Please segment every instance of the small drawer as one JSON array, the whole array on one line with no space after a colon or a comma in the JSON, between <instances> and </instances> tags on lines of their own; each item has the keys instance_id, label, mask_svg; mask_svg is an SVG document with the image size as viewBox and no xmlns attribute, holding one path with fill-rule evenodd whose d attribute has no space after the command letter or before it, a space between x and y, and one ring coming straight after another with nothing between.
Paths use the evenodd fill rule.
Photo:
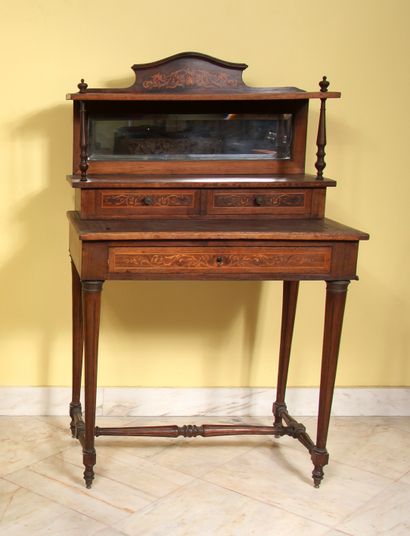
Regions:
<instances>
[{"instance_id":1,"label":"small drawer","mask_svg":"<svg viewBox=\"0 0 410 536\"><path fill-rule=\"evenodd\" d=\"M274 247L182 247L159 248L153 247L109 247L108 265L110 274L139 274L148 276L154 274L200 274L213 276L218 275L241 274L247 277L253 274L262 274L267 275L284 273L317 275L330 273L331 263L331 246L294 247L290 246Z\"/></svg>"},{"instance_id":2,"label":"small drawer","mask_svg":"<svg viewBox=\"0 0 410 536\"><path fill-rule=\"evenodd\" d=\"M94 205L94 217L99 218L125 218L130 219L158 215L165 216L198 214L199 210L199 190L186 189L182 190L171 189L167 190L150 189L126 190L112 189L114 190L94 190L95 199L91 206Z\"/></svg>"},{"instance_id":3,"label":"small drawer","mask_svg":"<svg viewBox=\"0 0 410 536\"><path fill-rule=\"evenodd\" d=\"M236 190L209 190L207 198L207 213L221 215L262 215L295 216L308 217L311 212L311 191L300 189L260 189L250 190L246 189Z\"/></svg>"}]
</instances>

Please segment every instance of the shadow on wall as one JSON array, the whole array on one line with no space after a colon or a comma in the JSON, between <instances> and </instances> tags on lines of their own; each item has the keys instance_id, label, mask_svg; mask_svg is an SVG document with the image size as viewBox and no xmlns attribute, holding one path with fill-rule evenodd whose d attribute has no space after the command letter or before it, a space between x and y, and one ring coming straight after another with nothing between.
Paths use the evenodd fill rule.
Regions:
<instances>
[{"instance_id":1,"label":"shadow on wall","mask_svg":"<svg viewBox=\"0 0 410 536\"><path fill-rule=\"evenodd\" d=\"M157 354L163 354L169 347L171 357L179 352L188 359L200 359L203 366L201 377L196 378L196 382L208 386L219 386L221 376L226 376L227 357L223 355L224 348L230 349L229 337L239 336L240 355L231 355L232 373L231 377L245 386L249 384L251 380L259 311L263 286L261 282L185 281L149 281L119 282L106 282L103 292L102 337L108 322L117 327L120 336L132 332L135 342L131 350L134 370L131 371L131 385L141 384L140 367L152 369L150 362L154 360ZM233 329L239 316L244 316L240 334L235 335ZM139 333L144 335L143 351L139 345ZM173 378L175 378L175 365L166 363L167 368L173 371ZM116 359L114 366L121 367L121 359ZM173 385L162 378L162 385ZM179 378L183 378L185 370L181 369ZM191 348L188 352L187 343ZM180 359L177 366L181 366Z\"/></svg>"},{"instance_id":2,"label":"shadow on wall","mask_svg":"<svg viewBox=\"0 0 410 536\"><path fill-rule=\"evenodd\" d=\"M56 377L65 379L59 384L69 384L71 380L71 287L68 248L68 228L65 212L73 208L73 192L64 178L71 168L72 125L71 106L59 105L26 118L11 129L11 135L17 142L14 146L22 149L14 154L12 160L12 176L24 177L24 168L43 188L20 204L15 204L12 234L20 237L19 246L12 257L0 269L0 290L3 303L2 320L0 324L0 337L8 340L18 364L13 363L11 368L25 367L27 371L27 384L48 386ZM180 332L182 346L185 334L198 339L198 345L192 349L192 355L199 350L204 341L217 350L224 344L229 328L240 313L244 315L243 341L240 359L241 367L241 384L248 385L251 375L257 322L262 286L260 282L133 282L107 282L103 292L103 316L116 317L126 330L134 331L137 343L139 332L152 333L153 343L173 331ZM36 159L25 154L25 148L34 141L46 143L47 165L44 178L36 176ZM211 386L217 381L218 355L218 350L211 362L207 364L202 381ZM30 341L29 353L21 356L19 344L24 337ZM11 196L24 189L24 185L14 184ZM138 361L136 361L134 374L138 379ZM44 412L48 412L49 401L45 401Z\"/></svg>"},{"instance_id":3,"label":"shadow on wall","mask_svg":"<svg viewBox=\"0 0 410 536\"><path fill-rule=\"evenodd\" d=\"M17 193L26 190L37 193L24 197L24 202L14 202L11 234L19 245L13 255L0 269L0 291L2 298L2 319L0 325L0 336L3 341L7 340L9 351L12 355L12 362L4 360L3 365L16 372L16 377L26 376L28 385L48 385L50 367L55 368L65 357L53 355L53 348L59 335L68 329L69 313L64 306L68 296L67 278L69 274L68 267L67 235L65 213L71 203L72 195L64 180L64 173L68 166L70 156L67 150L71 143L71 111L67 106L61 105L40 112L12 125L9 129L12 149L9 189L9 200L18 199ZM47 163L41 166L39 156L33 149L34 145L41 153L46 153ZM48 401L45 402L43 411L47 411ZM30 341L30 345L20 344L25 341ZM38 184L42 186L41 191L36 190Z\"/></svg>"}]
</instances>

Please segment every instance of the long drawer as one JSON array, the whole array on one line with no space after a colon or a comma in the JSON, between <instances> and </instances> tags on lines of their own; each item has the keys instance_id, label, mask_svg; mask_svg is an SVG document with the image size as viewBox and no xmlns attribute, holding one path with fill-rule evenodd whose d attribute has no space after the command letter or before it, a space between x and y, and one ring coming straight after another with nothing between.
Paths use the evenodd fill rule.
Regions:
<instances>
[{"instance_id":1,"label":"long drawer","mask_svg":"<svg viewBox=\"0 0 410 536\"><path fill-rule=\"evenodd\" d=\"M206 275L229 274L277 274L281 273L302 274L326 274L330 272L331 260L331 246L303 247L283 247L184 247L110 247L108 257L108 271L112 274L202 274Z\"/></svg>"}]
</instances>

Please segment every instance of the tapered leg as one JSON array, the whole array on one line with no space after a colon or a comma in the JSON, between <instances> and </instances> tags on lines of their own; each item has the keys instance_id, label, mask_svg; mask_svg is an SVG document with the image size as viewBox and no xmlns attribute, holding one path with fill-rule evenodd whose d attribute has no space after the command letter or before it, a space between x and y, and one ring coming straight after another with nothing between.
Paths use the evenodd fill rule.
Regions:
<instances>
[{"instance_id":1,"label":"tapered leg","mask_svg":"<svg viewBox=\"0 0 410 536\"><path fill-rule=\"evenodd\" d=\"M83 356L83 332L82 309L82 300L81 283L79 275L73 261L71 261L72 279L72 397L70 405L70 413L71 421L70 425L72 436L76 437L76 420L75 416L80 417L82 410L80 400L81 381Z\"/></svg>"},{"instance_id":2,"label":"tapered leg","mask_svg":"<svg viewBox=\"0 0 410 536\"><path fill-rule=\"evenodd\" d=\"M282 413L286 411L285 396L287 381L291 348L296 310L299 285L299 281L283 281L283 288L282 319L278 374L276 401L273 403L273 412L275 419L275 425L280 425L282 421Z\"/></svg>"},{"instance_id":3,"label":"tapered leg","mask_svg":"<svg viewBox=\"0 0 410 536\"><path fill-rule=\"evenodd\" d=\"M85 438L83 448L83 461L85 468L84 477L87 488L91 488L92 481L94 477L93 467L96 462L96 455L94 447L96 402L97 376L98 347L100 316L101 293L103 281L82 281L84 336L85 370Z\"/></svg>"},{"instance_id":4,"label":"tapered leg","mask_svg":"<svg viewBox=\"0 0 410 536\"><path fill-rule=\"evenodd\" d=\"M327 282L324 332L321 375L318 416L317 437L316 444L311 453L311 458L314 465L314 469L312 474L315 487L319 487L320 483L323 478L323 467L328 463L329 455L326 449L326 446L334 388L339 350L347 291L350 281L332 281Z\"/></svg>"}]
</instances>

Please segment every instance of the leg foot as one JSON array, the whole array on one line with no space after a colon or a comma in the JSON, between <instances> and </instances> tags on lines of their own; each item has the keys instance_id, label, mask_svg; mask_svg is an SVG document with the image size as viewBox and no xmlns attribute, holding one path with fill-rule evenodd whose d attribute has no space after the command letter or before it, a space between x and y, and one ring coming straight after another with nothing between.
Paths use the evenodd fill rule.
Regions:
<instances>
[{"instance_id":1,"label":"leg foot","mask_svg":"<svg viewBox=\"0 0 410 536\"><path fill-rule=\"evenodd\" d=\"M91 489L92 485L92 482L94 478L94 475L93 466L85 466L84 477L85 482L86 486L87 489Z\"/></svg>"},{"instance_id":2,"label":"leg foot","mask_svg":"<svg viewBox=\"0 0 410 536\"><path fill-rule=\"evenodd\" d=\"M323 468L320 466L315 466L313 471L312 474L313 479L314 483L314 488L319 488L324 475Z\"/></svg>"},{"instance_id":3,"label":"leg foot","mask_svg":"<svg viewBox=\"0 0 410 536\"><path fill-rule=\"evenodd\" d=\"M311 457L314 467L312 474L314 485L315 488L319 488L320 484L323 479L324 475L323 467L327 464L329 459L329 455L326 449L322 449L314 447L311 452Z\"/></svg>"},{"instance_id":4,"label":"leg foot","mask_svg":"<svg viewBox=\"0 0 410 536\"><path fill-rule=\"evenodd\" d=\"M96 462L96 453L94 449L90 450L83 449L83 461L85 469L83 474L87 490L92 487L92 483L94 479L94 472L93 468Z\"/></svg>"}]
</instances>

